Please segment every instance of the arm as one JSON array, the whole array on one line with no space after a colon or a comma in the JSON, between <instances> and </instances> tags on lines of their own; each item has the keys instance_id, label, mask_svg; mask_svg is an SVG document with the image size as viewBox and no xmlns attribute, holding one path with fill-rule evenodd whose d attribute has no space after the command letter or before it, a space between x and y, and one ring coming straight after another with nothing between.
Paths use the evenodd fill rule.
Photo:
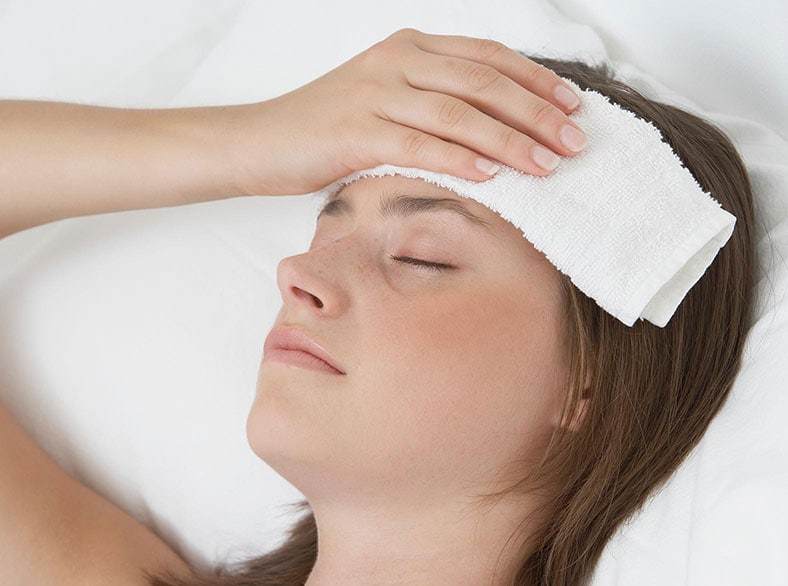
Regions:
<instances>
[{"instance_id":1,"label":"arm","mask_svg":"<svg viewBox=\"0 0 788 586\"><path fill-rule=\"evenodd\" d=\"M141 569L157 573L167 570L188 575L190 571L186 563L156 535L129 515L98 494L71 478L32 441L6 408L0 404L0 540L0 584L50 584L87 586L109 584L121 586L144 586Z\"/></svg>"},{"instance_id":2,"label":"arm","mask_svg":"<svg viewBox=\"0 0 788 586\"><path fill-rule=\"evenodd\" d=\"M51 102L0 101L0 238L22 229L71 216L193 203L237 195L309 193L351 172L385 163L406 167L418 167L478 181L490 178L492 159L540 177L550 172L537 164L536 148L566 156L577 154L560 140L563 125L578 126L566 115L573 109L559 102L555 89L568 87L556 74L498 43L463 37L430 35L403 29L311 83L272 100L244 105L150 110L133 110Z\"/></svg>"},{"instance_id":3,"label":"arm","mask_svg":"<svg viewBox=\"0 0 788 586\"><path fill-rule=\"evenodd\" d=\"M240 194L233 184L234 172L226 146L237 111L235 107L218 107L151 110L132 110L53 102L0 101L0 238L22 229L68 217L124 210L186 204Z\"/></svg>"},{"instance_id":4,"label":"arm","mask_svg":"<svg viewBox=\"0 0 788 586\"><path fill-rule=\"evenodd\" d=\"M480 154L537 176L548 173L533 162L531 148L540 143L562 155L573 155L558 139L570 109L555 101L554 90L563 82L553 73L499 44L465 37L444 37L407 30L398 32L315 81L272 101L237 106L151 110L128 110L58 103L13 101L0 102L0 236L61 218L114 211L185 204L238 195L308 193L348 173L383 163L429 169L478 181L490 177L478 166ZM5 410L0 409L0 554L0 583L91 584L132 584L137 568L186 570L185 564L157 537L106 500L69 477L33 443Z\"/></svg>"}]
</instances>

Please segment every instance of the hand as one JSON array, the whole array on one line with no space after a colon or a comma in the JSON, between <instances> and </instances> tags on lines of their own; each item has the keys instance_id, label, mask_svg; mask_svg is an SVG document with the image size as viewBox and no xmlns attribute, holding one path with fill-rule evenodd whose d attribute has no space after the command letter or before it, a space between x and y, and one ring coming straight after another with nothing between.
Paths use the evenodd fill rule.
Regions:
<instances>
[{"instance_id":1,"label":"hand","mask_svg":"<svg viewBox=\"0 0 788 586\"><path fill-rule=\"evenodd\" d=\"M417 167L474 180L488 179L492 159L534 175L545 176L550 171L538 165L540 148L569 157L576 153L561 143L559 132L565 124L578 128L566 115L573 110L560 102L554 92L559 87L574 93L556 74L499 43L466 37L430 35L406 28L381 41L325 75L289 93L269 101L239 106L242 117L243 139L234 141L242 175L239 183L246 194L295 194L312 192L353 171L388 163L405 167Z\"/></svg>"}]
</instances>

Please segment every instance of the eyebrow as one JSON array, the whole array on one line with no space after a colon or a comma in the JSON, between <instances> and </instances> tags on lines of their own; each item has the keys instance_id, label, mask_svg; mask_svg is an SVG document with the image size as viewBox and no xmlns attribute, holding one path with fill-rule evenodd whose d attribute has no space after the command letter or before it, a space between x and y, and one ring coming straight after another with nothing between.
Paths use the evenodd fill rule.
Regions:
<instances>
[{"instance_id":1,"label":"eyebrow","mask_svg":"<svg viewBox=\"0 0 788 586\"><path fill-rule=\"evenodd\" d=\"M472 225L483 229L492 235L495 235L491 226L488 222L473 213L457 200L449 198L436 198L416 196L404 194L398 194L391 196L385 196L381 199L378 209L378 213L381 220L385 220L394 217L409 217L421 213L440 211L451 211L459 215ZM328 200L319 212L316 221L323 215L332 216L348 215L352 214L354 209L351 202L340 197L341 190Z\"/></svg>"}]
</instances>

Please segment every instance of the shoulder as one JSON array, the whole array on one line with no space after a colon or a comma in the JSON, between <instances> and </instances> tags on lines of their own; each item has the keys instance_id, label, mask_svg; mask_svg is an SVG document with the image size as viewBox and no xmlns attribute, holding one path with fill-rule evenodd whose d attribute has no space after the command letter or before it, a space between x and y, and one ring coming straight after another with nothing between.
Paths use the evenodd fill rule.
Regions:
<instances>
[{"instance_id":1,"label":"shoulder","mask_svg":"<svg viewBox=\"0 0 788 586\"><path fill-rule=\"evenodd\" d=\"M170 572L177 576L192 576L191 568L171 547L152 531L109 501L92 492L81 484L78 492L67 513L52 518L51 531L39 536L33 552L36 559L34 573L42 578L41 584L58 584L62 586L151 586L145 574L158 575ZM24 582L30 584L40 582Z\"/></svg>"},{"instance_id":2,"label":"shoulder","mask_svg":"<svg viewBox=\"0 0 788 586\"><path fill-rule=\"evenodd\" d=\"M190 568L159 536L110 501L66 474L27 434L4 406L0 404L0 544L0 584L18 585L55 584L62 586L114 585L119 586L150 586L143 573L159 574L169 571L185 577L192 575Z\"/></svg>"}]
</instances>

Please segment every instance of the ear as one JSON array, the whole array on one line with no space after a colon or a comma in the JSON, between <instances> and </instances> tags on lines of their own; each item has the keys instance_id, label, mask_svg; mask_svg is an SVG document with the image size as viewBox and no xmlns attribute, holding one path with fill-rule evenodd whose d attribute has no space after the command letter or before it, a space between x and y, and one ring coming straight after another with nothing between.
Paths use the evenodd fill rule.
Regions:
<instances>
[{"instance_id":1,"label":"ear","mask_svg":"<svg viewBox=\"0 0 788 586\"><path fill-rule=\"evenodd\" d=\"M584 420L590 404L591 398L591 387L593 380L593 369L589 367L584 383L584 387L574 415L569 421L566 417L562 420L561 425L573 433L579 430Z\"/></svg>"}]
</instances>

